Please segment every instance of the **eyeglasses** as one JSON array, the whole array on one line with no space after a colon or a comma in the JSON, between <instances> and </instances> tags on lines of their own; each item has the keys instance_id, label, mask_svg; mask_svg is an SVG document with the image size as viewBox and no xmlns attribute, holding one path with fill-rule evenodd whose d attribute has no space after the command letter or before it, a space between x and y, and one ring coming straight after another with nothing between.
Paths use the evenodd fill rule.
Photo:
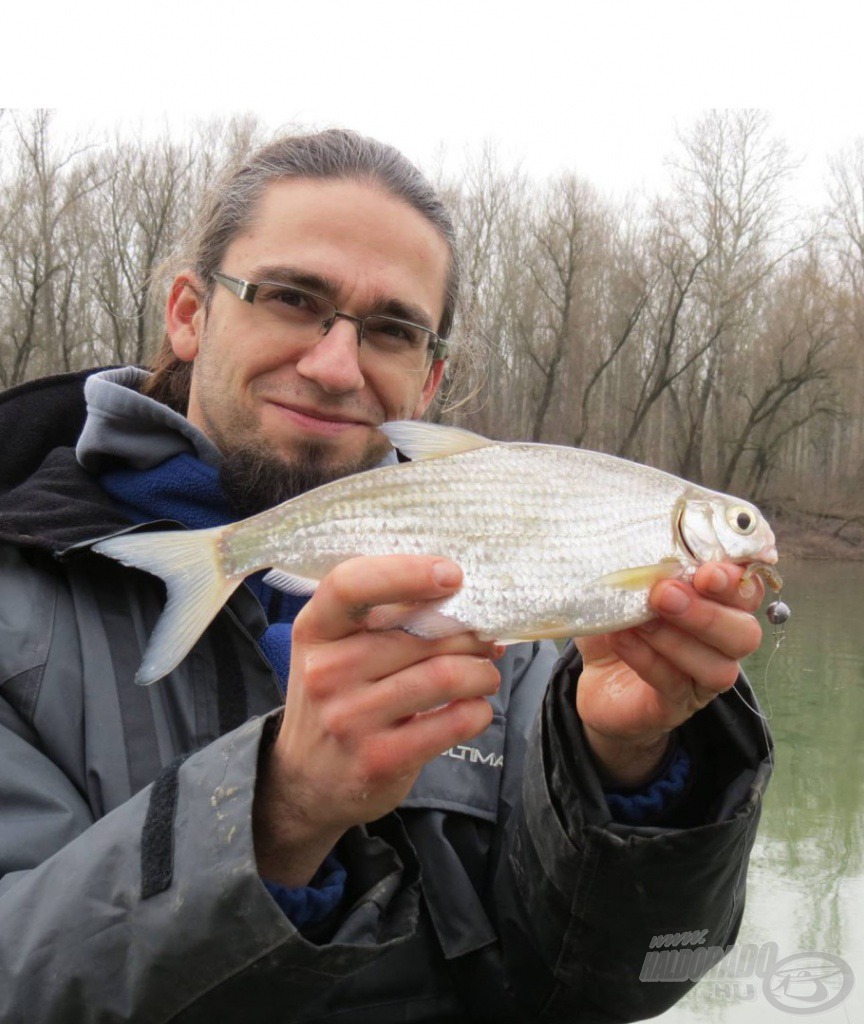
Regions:
<instances>
[{"instance_id":1,"label":"eyeglasses","mask_svg":"<svg viewBox=\"0 0 864 1024\"><path fill-rule=\"evenodd\" d=\"M435 332L406 320L380 315L357 317L340 311L330 300L301 288L282 283L263 281L256 284L230 276L220 271L213 271L213 278L242 300L251 304L262 318L267 318L301 344L314 344L328 333L338 318L349 320L356 325L362 361L401 367L408 370L424 370L431 361L446 358L448 344Z\"/></svg>"}]
</instances>

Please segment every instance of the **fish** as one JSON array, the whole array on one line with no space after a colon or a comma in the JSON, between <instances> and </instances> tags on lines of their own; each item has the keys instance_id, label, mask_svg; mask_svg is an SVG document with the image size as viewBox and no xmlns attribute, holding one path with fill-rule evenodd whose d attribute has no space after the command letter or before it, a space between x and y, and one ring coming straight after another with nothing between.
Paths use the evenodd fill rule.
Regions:
<instances>
[{"instance_id":1,"label":"fish","mask_svg":"<svg viewBox=\"0 0 864 1024\"><path fill-rule=\"evenodd\" d=\"M692 484L664 471L602 453L559 445L495 441L463 429L415 421L393 421L378 428L411 460L340 478L241 521L212 529L140 532L105 538L91 545L95 552L162 577L167 587L167 603L146 648L135 682L146 685L161 679L180 663L236 588L251 574L269 569L264 582L290 593L311 594L325 574L351 557L402 553L443 556L460 565L464 580L458 593L436 601L371 609L367 629L401 629L430 639L467 631L502 644L604 633L637 625L654 617L647 598L652 585L664 578L688 579L707 560L745 565L747 574L763 569L770 582L780 580L772 568L778 558L774 534L754 504Z\"/></svg>"}]
</instances>

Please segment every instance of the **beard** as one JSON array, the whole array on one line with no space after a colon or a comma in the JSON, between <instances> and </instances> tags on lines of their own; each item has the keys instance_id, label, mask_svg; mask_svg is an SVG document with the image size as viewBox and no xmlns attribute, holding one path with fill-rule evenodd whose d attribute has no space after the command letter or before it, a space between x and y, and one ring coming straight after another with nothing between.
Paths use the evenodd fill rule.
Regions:
<instances>
[{"instance_id":1,"label":"beard","mask_svg":"<svg viewBox=\"0 0 864 1024\"><path fill-rule=\"evenodd\" d=\"M299 444L290 461L259 445L249 444L224 452L220 468L220 482L232 515L239 519L254 515L315 488L352 474L373 468L381 462L389 447L385 440L380 447L369 448L358 458L348 463L333 463L325 445L313 443Z\"/></svg>"}]
</instances>

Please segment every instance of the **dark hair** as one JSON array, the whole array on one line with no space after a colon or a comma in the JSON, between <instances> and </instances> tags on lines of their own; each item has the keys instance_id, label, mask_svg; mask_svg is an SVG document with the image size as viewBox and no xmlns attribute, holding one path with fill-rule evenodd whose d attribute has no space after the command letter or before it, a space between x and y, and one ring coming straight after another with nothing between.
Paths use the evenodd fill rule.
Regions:
<instances>
[{"instance_id":1,"label":"dark hair","mask_svg":"<svg viewBox=\"0 0 864 1024\"><path fill-rule=\"evenodd\" d=\"M450 255L443 313L437 332L447 338L452 328L459 287L459 269L453 221L436 192L420 171L394 147L344 129L330 129L318 133L284 136L258 150L228 172L206 192L196 217L181 239L170 261L171 268L193 268L207 289L206 302L212 293L212 273L220 267L227 249L240 232L248 226L269 185L284 179L350 180L374 183L414 208L436 228L448 246ZM187 410L192 364L176 358L166 335L153 366L153 373L144 388L145 393L184 414Z\"/></svg>"}]
</instances>

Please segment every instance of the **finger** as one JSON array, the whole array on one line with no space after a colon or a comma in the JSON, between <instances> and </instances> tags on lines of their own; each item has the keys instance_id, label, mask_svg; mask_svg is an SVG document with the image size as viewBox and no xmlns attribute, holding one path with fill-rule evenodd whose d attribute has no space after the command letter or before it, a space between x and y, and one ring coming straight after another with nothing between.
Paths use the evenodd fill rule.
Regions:
<instances>
[{"instance_id":1,"label":"finger","mask_svg":"<svg viewBox=\"0 0 864 1024\"><path fill-rule=\"evenodd\" d=\"M617 655L609 643L609 634L594 634L581 637L575 637L573 642L581 654L584 665L590 664L603 665L617 659Z\"/></svg>"},{"instance_id":2,"label":"finger","mask_svg":"<svg viewBox=\"0 0 864 1024\"><path fill-rule=\"evenodd\" d=\"M725 563L706 563L698 568L693 579L693 585L698 592L717 602L751 612L759 607L764 597L764 586L759 576L753 576L741 582L745 571L744 567Z\"/></svg>"},{"instance_id":3,"label":"finger","mask_svg":"<svg viewBox=\"0 0 864 1024\"><path fill-rule=\"evenodd\" d=\"M682 675L693 678L698 684L716 692L721 692L733 685L740 672L739 659L705 643L700 639L668 623L659 620L648 628L638 627L634 632L658 655Z\"/></svg>"},{"instance_id":4,"label":"finger","mask_svg":"<svg viewBox=\"0 0 864 1024\"><path fill-rule=\"evenodd\" d=\"M396 673L435 657L442 656L471 655L494 661L504 650L493 642L481 641L472 633L463 633L433 640L419 638L396 630L385 633L356 633L336 641L293 649L292 670L300 659L303 685L310 695L325 698L337 693L379 683Z\"/></svg>"},{"instance_id":5,"label":"finger","mask_svg":"<svg viewBox=\"0 0 864 1024\"><path fill-rule=\"evenodd\" d=\"M378 735L362 754L363 772L368 781L387 780L398 774L406 775L414 772L438 755L477 736L485 730L492 720L493 710L488 702L481 697L456 701L408 719Z\"/></svg>"},{"instance_id":6,"label":"finger","mask_svg":"<svg viewBox=\"0 0 864 1024\"><path fill-rule=\"evenodd\" d=\"M341 727L354 734L370 734L453 702L478 697L493 696L500 687L500 674L489 659L471 655L445 655L425 661L353 694L344 701L336 701L328 713L328 728L338 734Z\"/></svg>"},{"instance_id":7,"label":"finger","mask_svg":"<svg viewBox=\"0 0 864 1024\"><path fill-rule=\"evenodd\" d=\"M737 663L702 645L698 648L679 642L668 655L663 649L665 645L656 646L654 640L659 633L647 638L641 635L638 630L628 630L610 636L610 644L620 658L646 683L659 693L669 704L696 709L703 707L719 694L730 688L737 678L739 670Z\"/></svg>"},{"instance_id":8,"label":"finger","mask_svg":"<svg viewBox=\"0 0 864 1024\"><path fill-rule=\"evenodd\" d=\"M693 587L678 581L664 581L653 588L649 597L649 603L662 619L672 624L680 630L697 638L700 642L737 661L754 652L762 641L762 631L757 620L748 612L736 607L727 606L700 596ZM662 628L660 622L653 620L640 627L644 634L650 634Z\"/></svg>"},{"instance_id":9,"label":"finger","mask_svg":"<svg viewBox=\"0 0 864 1024\"><path fill-rule=\"evenodd\" d=\"M460 568L449 560L434 556L390 555L378 557L360 557L343 562L326 575L295 621L292 633L295 641L338 639L364 630L363 619L369 608L377 605L406 602L418 602L442 598L454 593L461 584L462 576Z\"/></svg>"}]
</instances>

